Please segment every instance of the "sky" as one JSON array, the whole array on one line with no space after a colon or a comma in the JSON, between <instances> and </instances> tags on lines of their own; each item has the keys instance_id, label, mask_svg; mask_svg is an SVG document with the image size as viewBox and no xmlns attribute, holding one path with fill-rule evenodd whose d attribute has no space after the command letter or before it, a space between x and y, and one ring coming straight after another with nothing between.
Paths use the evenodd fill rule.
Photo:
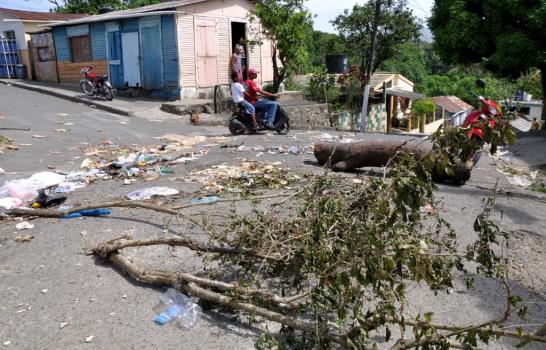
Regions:
<instances>
[{"instance_id":1,"label":"sky","mask_svg":"<svg viewBox=\"0 0 546 350\"><path fill-rule=\"evenodd\" d=\"M368 0L307 0L307 6L311 12L316 15L314 20L315 24L315 29L327 32L336 32L329 22L346 9L352 8L353 4L363 4ZM46 0L0 0L0 7L5 7L24 10L35 11L47 11L52 5ZM415 14L420 18L424 19L430 15L430 10L434 0L407 0L409 7L413 9Z\"/></svg>"}]
</instances>

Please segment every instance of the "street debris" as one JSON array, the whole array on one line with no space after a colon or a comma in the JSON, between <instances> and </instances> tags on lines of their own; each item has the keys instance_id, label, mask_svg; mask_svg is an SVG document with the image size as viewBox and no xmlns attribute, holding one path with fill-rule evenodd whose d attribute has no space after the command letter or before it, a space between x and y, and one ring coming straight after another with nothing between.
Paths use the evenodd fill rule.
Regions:
<instances>
[{"instance_id":1,"label":"street debris","mask_svg":"<svg viewBox=\"0 0 546 350\"><path fill-rule=\"evenodd\" d=\"M294 155L313 154L313 149L314 145L294 146L289 146L283 145L266 147L262 146L258 146L252 147L243 145L233 146L225 145L224 148L233 147L235 152L256 152L256 157L262 156L266 153L272 155Z\"/></svg>"},{"instance_id":2,"label":"street debris","mask_svg":"<svg viewBox=\"0 0 546 350\"><path fill-rule=\"evenodd\" d=\"M18 235L15 239L16 242L24 243L22 242L31 242L31 241L34 237L34 236L26 234L25 235L19 236Z\"/></svg>"},{"instance_id":3,"label":"street debris","mask_svg":"<svg viewBox=\"0 0 546 350\"><path fill-rule=\"evenodd\" d=\"M512 175L514 176L507 176L507 181L511 184L516 186L525 187L529 187L534 184L533 183L532 179L526 176L516 175Z\"/></svg>"},{"instance_id":4,"label":"street debris","mask_svg":"<svg viewBox=\"0 0 546 350\"><path fill-rule=\"evenodd\" d=\"M39 291L43 294L46 294L48 291L48 289L43 289Z\"/></svg>"},{"instance_id":5,"label":"street debris","mask_svg":"<svg viewBox=\"0 0 546 350\"><path fill-rule=\"evenodd\" d=\"M94 334L89 336L85 338L85 343L91 343L95 338Z\"/></svg>"},{"instance_id":6,"label":"street debris","mask_svg":"<svg viewBox=\"0 0 546 350\"><path fill-rule=\"evenodd\" d=\"M204 136L187 136L176 134L166 134L168 135L164 135L157 138L156 139L169 142L176 143L182 146L187 147L191 147L195 145L206 141L207 138Z\"/></svg>"},{"instance_id":7,"label":"street debris","mask_svg":"<svg viewBox=\"0 0 546 350\"><path fill-rule=\"evenodd\" d=\"M198 198L192 199L191 202L193 204L207 204L214 203L220 200L220 197L216 196L206 196L208 197Z\"/></svg>"},{"instance_id":8,"label":"street debris","mask_svg":"<svg viewBox=\"0 0 546 350\"><path fill-rule=\"evenodd\" d=\"M18 207L31 201L39 195L38 191L58 184L64 180L65 176L50 172L39 172L26 179L22 179L7 181L4 184L0 189L0 206L10 209L14 207Z\"/></svg>"},{"instance_id":9,"label":"street debris","mask_svg":"<svg viewBox=\"0 0 546 350\"><path fill-rule=\"evenodd\" d=\"M35 226L27 221L24 221L16 224L16 229L19 230L23 230L35 228L33 227Z\"/></svg>"},{"instance_id":10,"label":"street debris","mask_svg":"<svg viewBox=\"0 0 546 350\"><path fill-rule=\"evenodd\" d=\"M280 162L271 163L242 160L240 166L223 164L214 166L204 170L193 172L184 177L182 180L188 182L196 182L201 184L203 190L207 193L216 194L221 193L226 191L236 193L240 190L245 190L261 188L276 189L285 187L294 182L301 180L301 177L292 172L291 169L280 167Z\"/></svg>"},{"instance_id":11,"label":"street debris","mask_svg":"<svg viewBox=\"0 0 546 350\"><path fill-rule=\"evenodd\" d=\"M106 208L100 208L98 209L82 210L82 211L71 213L61 217L61 219L70 219L82 217L89 217L106 216L111 214L111 210Z\"/></svg>"},{"instance_id":12,"label":"street debris","mask_svg":"<svg viewBox=\"0 0 546 350\"><path fill-rule=\"evenodd\" d=\"M150 187L139 190L134 191L128 194L126 197L131 200L144 200L152 198L154 196L169 196L179 194L179 191L175 189L166 187Z\"/></svg>"},{"instance_id":13,"label":"street debris","mask_svg":"<svg viewBox=\"0 0 546 350\"><path fill-rule=\"evenodd\" d=\"M67 322L62 322L60 325L60 329L62 329L69 325L69 323Z\"/></svg>"},{"instance_id":14,"label":"street debris","mask_svg":"<svg viewBox=\"0 0 546 350\"><path fill-rule=\"evenodd\" d=\"M46 136L35 134L31 136L33 137L31 138L46 138Z\"/></svg>"},{"instance_id":15,"label":"street debris","mask_svg":"<svg viewBox=\"0 0 546 350\"><path fill-rule=\"evenodd\" d=\"M160 296L160 303L159 307L163 310L154 317L154 323L155 323L161 326L176 321L179 328L191 329L196 324L201 315L202 311L200 306L194 303L185 295L170 287L167 291Z\"/></svg>"}]
</instances>

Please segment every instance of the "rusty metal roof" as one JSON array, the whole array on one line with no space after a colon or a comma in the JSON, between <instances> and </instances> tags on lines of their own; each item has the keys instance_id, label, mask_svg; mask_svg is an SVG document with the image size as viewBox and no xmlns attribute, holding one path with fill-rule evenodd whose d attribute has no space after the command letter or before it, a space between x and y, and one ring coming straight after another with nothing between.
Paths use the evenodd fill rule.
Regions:
<instances>
[{"instance_id":1,"label":"rusty metal roof","mask_svg":"<svg viewBox=\"0 0 546 350\"><path fill-rule=\"evenodd\" d=\"M8 14L17 18L24 21L65 21L77 19L87 16L84 14L64 14L58 13L42 12L26 11L4 8L0 8L0 13Z\"/></svg>"},{"instance_id":2,"label":"rusty metal roof","mask_svg":"<svg viewBox=\"0 0 546 350\"><path fill-rule=\"evenodd\" d=\"M472 109L473 107L459 98L455 96L435 96L437 97L432 97L432 99L436 105L437 105L452 113L457 113L465 110Z\"/></svg>"},{"instance_id":3,"label":"rusty metal roof","mask_svg":"<svg viewBox=\"0 0 546 350\"><path fill-rule=\"evenodd\" d=\"M72 20L65 23L58 24L55 26L62 25L69 25L103 21L113 20L119 18L136 17L140 14L148 13L158 11L180 7L188 5L208 1L206 0L179 0L177 1L169 1L156 4L131 9L114 11L96 15L91 16L79 19Z\"/></svg>"}]
</instances>

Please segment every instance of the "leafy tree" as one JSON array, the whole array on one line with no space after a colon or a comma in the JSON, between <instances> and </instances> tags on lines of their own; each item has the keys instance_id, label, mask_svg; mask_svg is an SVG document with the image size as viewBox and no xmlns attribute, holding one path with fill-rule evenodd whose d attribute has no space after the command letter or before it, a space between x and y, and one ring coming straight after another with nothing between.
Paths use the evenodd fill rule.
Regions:
<instances>
[{"instance_id":1,"label":"leafy tree","mask_svg":"<svg viewBox=\"0 0 546 350\"><path fill-rule=\"evenodd\" d=\"M413 82L418 83L422 82L428 74L425 52L420 45L414 42L409 42L399 45L399 54L383 62L378 68L378 70L402 74Z\"/></svg>"},{"instance_id":2,"label":"leafy tree","mask_svg":"<svg viewBox=\"0 0 546 350\"><path fill-rule=\"evenodd\" d=\"M379 29L377 37L377 44L374 69L390 58L394 57L398 53L399 45L408 41L418 38L421 27L418 20L407 6L406 0L390 0L383 3L379 19ZM368 64L366 56L370 49L373 29L374 7L374 2L370 1L363 5L355 5L351 11L345 9L344 13L336 17L332 22L338 31L340 35L346 42L349 53L360 58L361 71L365 72Z\"/></svg>"},{"instance_id":3,"label":"leafy tree","mask_svg":"<svg viewBox=\"0 0 546 350\"><path fill-rule=\"evenodd\" d=\"M546 35L546 1L488 0L436 0L429 21L429 26L434 35L434 45L441 58L448 63L460 63L465 64L483 62L487 68L503 76L517 78L523 73L534 67L538 68L542 73L541 83L543 92L546 87L546 47L544 39ZM544 100L543 119L546 119L546 100Z\"/></svg>"},{"instance_id":4,"label":"leafy tree","mask_svg":"<svg viewBox=\"0 0 546 350\"><path fill-rule=\"evenodd\" d=\"M325 55L346 54L346 50L345 43L341 37L336 34L317 31L312 31L308 37L307 43L309 59L309 65L311 69L323 68L325 64Z\"/></svg>"},{"instance_id":5,"label":"leafy tree","mask_svg":"<svg viewBox=\"0 0 546 350\"><path fill-rule=\"evenodd\" d=\"M308 54L306 44L310 26L312 25L312 19L311 15L304 6L305 0L262 0L256 2L254 7L250 13L250 20L253 21L259 20L261 24L262 34L273 42L273 53L272 57L274 78L273 76L273 90L277 92L281 84L289 75L304 67L308 61Z\"/></svg>"}]
</instances>

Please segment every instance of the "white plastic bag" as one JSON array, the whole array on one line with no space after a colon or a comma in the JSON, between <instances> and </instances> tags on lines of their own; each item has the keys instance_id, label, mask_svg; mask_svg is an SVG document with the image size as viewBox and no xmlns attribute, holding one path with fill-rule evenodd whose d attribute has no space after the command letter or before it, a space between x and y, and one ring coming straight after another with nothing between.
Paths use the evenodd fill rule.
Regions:
<instances>
[{"instance_id":1,"label":"white plastic bag","mask_svg":"<svg viewBox=\"0 0 546 350\"><path fill-rule=\"evenodd\" d=\"M174 195L179 193L179 191L175 189L166 187L150 187L131 192L126 196L131 200L143 200L148 199L154 196L165 196Z\"/></svg>"}]
</instances>

